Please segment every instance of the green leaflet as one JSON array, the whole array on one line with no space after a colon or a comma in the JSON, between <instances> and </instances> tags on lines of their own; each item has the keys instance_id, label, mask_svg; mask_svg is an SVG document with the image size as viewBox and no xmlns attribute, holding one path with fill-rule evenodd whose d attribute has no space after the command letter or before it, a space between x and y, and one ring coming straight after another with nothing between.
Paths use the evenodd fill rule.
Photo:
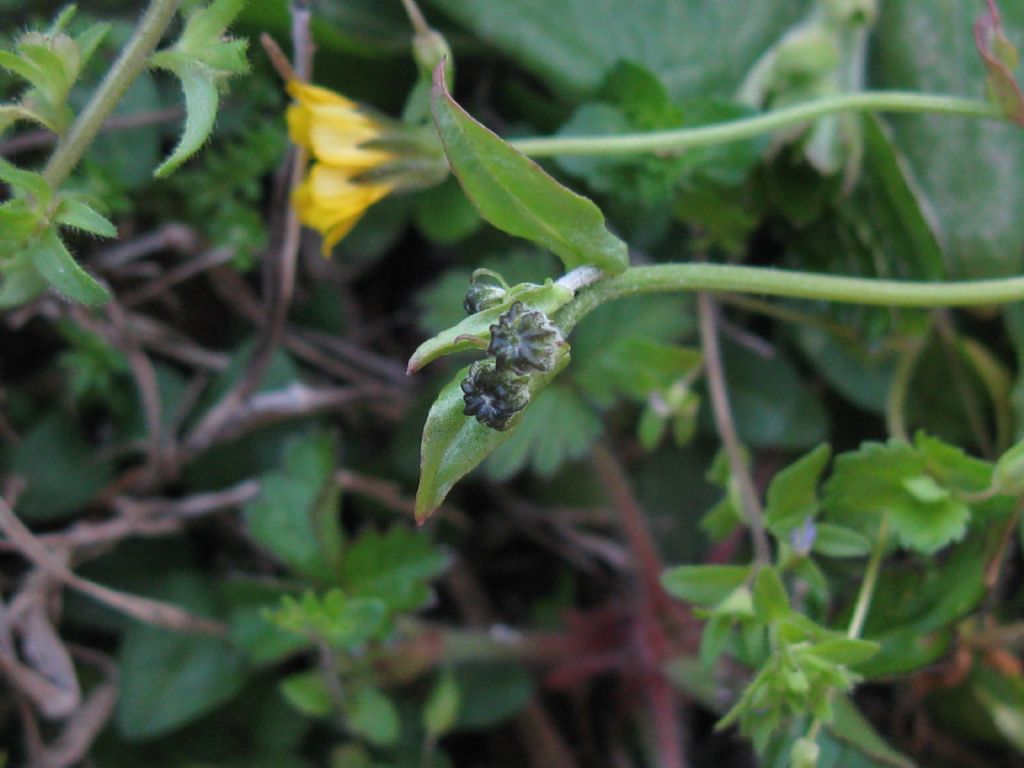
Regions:
<instances>
[{"instance_id":1,"label":"green leaflet","mask_svg":"<svg viewBox=\"0 0 1024 768\"><path fill-rule=\"evenodd\" d=\"M441 504L454 484L473 469L498 447L511 437L526 410L515 413L504 431L496 431L463 414L464 402L460 384L470 370L468 366L458 372L451 382L442 389L428 414L422 437L420 480L415 503L415 517L421 524ZM550 372L529 377L529 389L533 397L562 371L571 358L567 352Z\"/></svg>"},{"instance_id":2,"label":"green leaflet","mask_svg":"<svg viewBox=\"0 0 1024 768\"><path fill-rule=\"evenodd\" d=\"M433 116L449 162L463 189L485 220L504 232L533 241L554 252L561 258L567 270L587 264L593 264L610 273L621 273L628 265L627 245L608 230L602 213L594 203L561 185L538 166L470 116L450 96L445 85L443 65L435 71L432 99Z\"/></svg>"}]
</instances>

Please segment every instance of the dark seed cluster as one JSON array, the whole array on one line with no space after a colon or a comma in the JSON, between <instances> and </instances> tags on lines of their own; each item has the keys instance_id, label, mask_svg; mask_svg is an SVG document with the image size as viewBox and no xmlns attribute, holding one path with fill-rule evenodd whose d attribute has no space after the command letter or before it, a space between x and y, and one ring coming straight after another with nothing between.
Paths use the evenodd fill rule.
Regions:
<instances>
[{"instance_id":1,"label":"dark seed cluster","mask_svg":"<svg viewBox=\"0 0 1024 768\"><path fill-rule=\"evenodd\" d=\"M510 418L516 413L526 407L529 401L528 377L516 374L509 370L499 370L494 360L482 360L472 365L466 378L461 382L461 388L464 393L465 415L474 416L478 421L499 431L505 429Z\"/></svg>"},{"instance_id":2,"label":"dark seed cluster","mask_svg":"<svg viewBox=\"0 0 1024 768\"><path fill-rule=\"evenodd\" d=\"M486 309L501 305L506 300L507 292L504 287L486 282L475 281L470 284L463 302L463 307L467 314L471 315Z\"/></svg>"},{"instance_id":3,"label":"dark seed cluster","mask_svg":"<svg viewBox=\"0 0 1024 768\"><path fill-rule=\"evenodd\" d=\"M464 413L497 430L505 430L511 417L526 407L530 399L530 375L550 372L556 364L559 348L565 344L560 333L543 312L526 308L522 302L516 302L490 326L489 354L493 358L475 363L461 384L465 405ZM505 291L497 286L474 282L464 302L467 311L479 311L487 301L504 301Z\"/></svg>"}]
</instances>

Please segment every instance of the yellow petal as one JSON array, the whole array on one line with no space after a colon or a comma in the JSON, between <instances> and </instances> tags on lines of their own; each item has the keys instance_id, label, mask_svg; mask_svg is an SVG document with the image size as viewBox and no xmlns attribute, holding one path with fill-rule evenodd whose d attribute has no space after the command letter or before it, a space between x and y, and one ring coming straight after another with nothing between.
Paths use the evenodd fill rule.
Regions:
<instances>
[{"instance_id":1,"label":"yellow petal","mask_svg":"<svg viewBox=\"0 0 1024 768\"><path fill-rule=\"evenodd\" d=\"M312 146L310 135L311 129L311 118L309 110L300 105L290 105L286 111L286 119L288 130L290 140L295 144L310 150Z\"/></svg>"},{"instance_id":2,"label":"yellow petal","mask_svg":"<svg viewBox=\"0 0 1024 768\"><path fill-rule=\"evenodd\" d=\"M287 92L297 101L307 106L320 105L331 105L355 110L356 104L338 93L325 88L297 81L292 79L286 86Z\"/></svg>"},{"instance_id":3,"label":"yellow petal","mask_svg":"<svg viewBox=\"0 0 1024 768\"><path fill-rule=\"evenodd\" d=\"M293 203L302 223L319 231L324 236L323 251L326 256L335 244L347 234L362 216L366 209L390 192L391 186L384 184L359 184L351 182L351 174L346 170L319 163L314 165L308 177L294 192Z\"/></svg>"}]
</instances>

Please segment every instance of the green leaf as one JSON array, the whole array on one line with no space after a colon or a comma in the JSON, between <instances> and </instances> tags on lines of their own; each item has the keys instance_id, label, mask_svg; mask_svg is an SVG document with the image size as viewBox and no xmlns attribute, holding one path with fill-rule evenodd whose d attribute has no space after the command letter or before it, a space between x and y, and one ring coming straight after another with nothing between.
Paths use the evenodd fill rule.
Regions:
<instances>
[{"instance_id":1,"label":"green leaf","mask_svg":"<svg viewBox=\"0 0 1024 768\"><path fill-rule=\"evenodd\" d=\"M855 665L872 657L879 651L879 643L853 638L837 637L813 644L805 651L817 657L833 663L848 666Z\"/></svg>"},{"instance_id":2,"label":"green leaf","mask_svg":"<svg viewBox=\"0 0 1024 768\"><path fill-rule=\"evenodd\" d=\"M457 720L460 708L460 691L454 675L450 669L442 671L424 707L422 717L424 729L429 737L436 739L451 731Z\"/></svg>"},{"instance_id":3,"label":"green leaf","mask_svg":"<svg viewBox=\"0 0 1024 768\"><path fill-rule=\"evenodd\" d=\"M339 649L354 650L379 633L384 624L388 608L383 601L375 598L350 598L340 589L332 589L319 598L312 592L305 593L300 600L288 595L282 597L278 607L266 610L263 615L278 627L316 639L320 639Z\"/></svg>"},{"instance_id":4,"label":"green leaf","mask_svg":"<svg viewBox=\"0 0 1024 768\"><path fill-rule=\"evenodd\" d=\"M463 369L442 389L430 410L424 427L421 448L420 482L417 491L415 506L415 517L421 523L441 504L455 483L473 469L497 448L511 437L528 408L515 414L504 431L494 430L463 414L464 402L460 384L470 370L468 366ZM533 398L569 363L569 357L566 353L550 372L529 376L529 386Z\"/></svg>"},{"instance_id":5,"label":"green leaf","mask_svg":"<svg viewBox=\"0 0 1024 768\"><path fill-rule=\"evenodd\" d=\"M33 266L48 283L68 298L81 303L91 305L102 304L109 300L109 291L89 275L75 260L54 231L49 230L28 246L25 253Z\"/></svg>"},{"instance_id":6,"label":"green leaf","mask_svg":"<svg viewBox=\"0 0 1024 768\"><path fill-rule=\"evenodd\" d=\"M44 522L59 519L79 510L90 501L114 477L111 462L98 460L95 448L82 437L77 422L55 411L37 423L17 442L12 451L8 470L26 481L27 487L18 504L18 515L28 522Z\"/></svg>"},{"instance_id":7,"label":"green leaf","mask_svg":"<svg viewBox=\"0 0 1024 768\"><path fill-rule=\"evenodd\" d=\"M290 675L280 682L279 687L282 694L289 704L301 713L309 717L327 717L331 713L333 706L329 690L320 671L311 670Z\"/></svg>"},{"instance_id":8,"label":"green leaf","mask_svg":"<svg viewBox=\"0 0 1024 768\"><path fill-rule=\"evenodd\" d=\"M1024 150L1018 126L1003 122L930 116L909 116L892 122L897 145L904 153L932 212L932 219L951 280L1017 275L1024 265L1024 219L1018 215L1024 168ZM937 14L932 7L913 0L894 0L879 5L879 17L871 47L872 86L884 88L895 87L976 97L985 78L985 68L975 49L971 28L980 7L973 3L952 3L945 13ZM1007 33L1014 38L1024 27L1024 5L1004 2L1003 17ZM965 186L963 179L972 178L974 182Z\"/></svg>"},{"instance_id":9,"label":"green leaf","mask_svg":"<svg viewBox=\"0 0 1024 768\"><path fill-rule=\"evenodd\" d=\"M4 159L0 157L0 180L11 186L16 191L32 197L37 205L45 207L52 201L53 191L44 177L40 174L20 169Z\"/></svg>"},{"instance_id":10,"label":"green leaf","mask_svg":"<svg viewBox=\"0 0 1024 768\"><path fill-rule=\"evenodd\" d=\"M785 617L791 613L789 598L777 570L771 567L762 567L758 572L754 582L753 595L753 605L756 619L763 624L769 625Z\"/></svg>"},{"instance_id":11,"label":"green leaf","mask_svg":"<svg viewBox=\"0 0 1024 768\"><path fill-rule=\"evenodd\" d=\"M635 0L627 5L616 3L583 3L571 0L432 0L431 4L453 18L556 90L576 94L596 89L611 66L622 60L634 62L655 73L666 85L673 99L683 95L728 97L733 94L751 65L807 8L800 0L780 0L770 3L732 3L713 0Z\"/></svg>"},{"instance_id":12,"label":"green leaf","mask_svg":"<svg viewBox=\"0 0 1024 768\"><path fill-rule=\"evenodd\" d=\"M626 336L609 340L602 354L591 356L584 365L577 365L574 371L575 379L588 395L603 405L611 405L616 394L623 394L639 402L645 402L652 393L661 393L676 381L693 372L702 364L703 356L699 349L668 344L637 336Z\"/></svg>"},{"instance_id":13,"label":"green leaf","mask_svg":"<svg viewBox=\"0 0 1024 768\"><path fill-rule=\"evenodd\" d=\"M428 582L443 571L447 564L447 557L432 544L429 538L396 524L384 533L368 531L359 536L346 552L341 569L341 582L353 596L379 599L395 612L410 611L421 607L429 598Z\"/></svg>"},{"instance_id":14,"label":"green leaf","mask_svg":"<svg viewBox=\"0 0 1024 768\"><path fill-rule=\"evenodd\" d=\"M837 697L833 703L834 716L831 722L825 725L831 737L851 746L864 755L878 762L866 768L874 768L874 765L889 766L893 768L916 768L915 763L894 749L879 735L871 724L847 697Z\"/></svg>"},{"instance_id":15,"label":"green leaf","mask_svg":"<svg viewBox=\"0 0 1024 768\"><path fill-rule=\"evenodd\" d=\"M766 498L765 521L770 530L777 535L783 535L802 524L805 519L816 514L818 510L817 484L831 456L830 445L822 444L776 474L769 485Z\"/></svg>"},{"instance_id":16,"label":"green leaf","mask_svg":"<svg viewBox=\"0 0 1024 768\"><path fill-rule=\"evenodd\" d=\"M346 725L356 734L377 746L389 746L396 742L400 734L401 722L398 711L391 699L377 688L366 686L356 691L354 696L346 700Z\"/></svg>"},{"instance_id":17,"label":"green leaf","mask_svg":"<svg viewBox=\"0 0 1024 768\"><path fill-rule=\"evenodd\" d=\"M484 218L497 228L516 236L523 237L551 250L561 258L567 270L586 264L593 264L610 273L621 273L628 265L627 245L606 229L604 218L597 206L561 185L534 163L475 120L452 99L446 90L443 67L439 66L435 72L432 111L448 159L465 192Z\"/></svg>"},{"instance_id":18,"label":"green leaf","mask_svg":"<svg viewBox=\"0 0 1024 768\"><path fill-rule=\"evenodd\" d=\"M694 566L679 566L667 569L660 580L668 593L681 600L703 606L711 607L716 606L747 581L751 570L749 566L727 565L698 565Z\"/></svg>"},{"instance_id":19,"label":"green leaf","mask_svg":"<svg viewBox=\"0 0 1024 768\"><path fill-rule=\"evenodd\" d=\"M534 684L529 673L516 663L504 662L471 662L458 665L454 671L455 681L461 695L461 704L454 730L472 730L489 728L518 712L527 704L534 692Z\"/></svg>"},{"instance_id":20,"label":"green leaf","mask_svg":"<svg viewBox=\"0 0 1024 768\"><path fill-rule=\"evenodd\" d=\"M133 624L125 636L119 653L121 684L116 719L121 734L128 740L150 739L173 731L193 721L234 697L242 688L245 681L245 667L242 655L222 640L208 636L173 632L142 624ZM165 594L194 613L209 615L215 608L212 591L207 583L189 574L176 574L165 584Z\"/></svg>"},{"instance_id":21,"label":"green leaf","mask_svg":"<svg viewBox=\"0 0 1024 768\"><path fill-rule=\"evenodd\" d=\"M161 178L168 176L186 160L198 151L212 132L216 118L219 99L217 84L214 75L208 69L189 60L188 59L166 59L168 68L179 78L184 92L186 109L186 124L178 143L171 153L154 172L154 177Z\"/></svg>"},{"instance_id":22,"label":"green leaf","mask_svg":"<svg viewBox=\"0 0 1024 768\"><path fill-rule=\"evenodd\" d=\"M603 430L603 423L596 413L570 388L554 384L540 392L520 422L514 435L487 458L483 468L488 477L495 480L507 480L528 465L540 477L551 477L568 461L582 459Z\"/></svg>"},{"instance_id":23,"label":"green leaf","mask_svg":"<svg viewBox=\"0 0 1024 768\"><path fill-rule=\"evenodd\" d=\"M812 549L816 553L827 557L840 558L861 557L867 554L871 548L871 543L870 539L857 531L846 527L825 523L817 523L815 527L815 536Z\"/></svg>"},{"instance_id":24,"label":"green leaf","mask_svg":"<svg viewBox=\"0 0 1024 768\"><path fill-rule=\"evenodd\" d=\"M264 474L260 496L246 505L245 517L251 536L296 572L325 583L336 583L341 556L342 534L338 517L339 488L333 477L335 465L335 442L329 434L315 433L306 438L293 441L285 447L283 470Z\"/></svg>"},{"instance_id":25,"label":"green leaf","mask_svg":"<svg viewBox=\"0 0 1024 768\"><path fill-rule=\"evenodd\" d=\"M54 219L60 224L104 237L113 238L117 236L117 230L109 220L85 203L70 197L63 196Z\"/></svg>"},{"instance_id":26,"label":"green leaf","mask_svg":"<svg viewBox=\"0 0 1024 768\"><path fill-rule=\"evenodd\" d=\"M414 352L407 365L407 373L413 373L439 357L474 348L485 348L490 337L490 326L498 322L498 318L516 301L522 302L527 308L541 311L550 316L573 298L571 290L548 279L543 285L524 283L512 287L505 302L500 305L486 309L464 318L458 323L422 343Z\"/></svg>"},{"instance_id":27,"label":"green leaf","mask_svg":"<svg viewBox=\"0 0 1024 768\"><path fill-rule=\"evenodd\" d=\"M18 306L27 302L46 289L47 283L33 266L26 253L23 251L0 267L2 278L0 282L0 310ZM1 228L4 222L0 222Z\"/></svg>"},{"instance_id":28,"label":"green leaf","mask_svg":"<svg viewBox=\"0 0 1024 768\"><path fill-rule=\"evenodd\" d=\"M825 505L834 520L852 527L864 528L866 514L876 520L882 515L887 515L893 532L902 546L929 554L964 536L971 509L939 485L936 478L927 475L930 462L925 452L905 443L894 440L886 444L864 443L858 451L843 454L837 457L833 474L825 487Z\"/></svg>"},{"instance_id":29,"label":"green leaf","mask_svg":"<svg viewBox=\"0 0 1024 768\"><path fill-rule=\"evenodd\" d=\"M439 244L454 244L464 239L478 230L482 224L482 219L476 210L470 203L454 179L450 178L438 186L424 191L417 198L414 213L414 220L419 231L428 239Z\"/></svg>"}]
</instances>

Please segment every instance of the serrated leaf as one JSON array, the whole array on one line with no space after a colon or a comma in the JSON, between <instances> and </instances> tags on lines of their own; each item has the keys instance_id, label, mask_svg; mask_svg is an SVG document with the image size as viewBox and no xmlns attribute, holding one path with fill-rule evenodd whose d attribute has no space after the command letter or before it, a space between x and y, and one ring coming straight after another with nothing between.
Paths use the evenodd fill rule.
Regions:
<instances>
[{"instance_id":1,"label":"serrated leaf","mask_svg":"<svg viewBox=\"0 0 1024 768\"><path fill-rule=\"evenodd\" d=\"M217 41L227 28L238 15L246 4L246 0L213 0L215 1L191 14L188 19L180 41L181 47L186 48L208 45L212 42Z\"/></svg>"},{"instance_id":2,"label":"serrated leaf","mask_svg":"<svg viewBox=\"0 0 1024 768\"><path fill-rule=\"evenodd\" d=\"M346 703L346 724L351 731L377 746L389 746L396 742L400 734L401 720L397 709L389 697L375 687L366 686L359 689Z\"/></svg>"},{"instance_id":3,"label":"serrated leaf","mask_svg":"<svg viewBox=\"0 0 1024 768\"><path fill-rule=\"evenodd\" d=\"M428 582L444 570L447 563L447 557L434 546L428 538L400 526L394 526L384 533L369 531L364 533L353 543L345 554L341 568L341 580L346 589L355 596L380 599L394 612L409 611L419 608L429 597Z\"/></svg>"},{"instance_id":4,"label":"serrated leaf","mask_svg":"<svg viewBox=\"0 0 1024 768\"><path fill-rule=\"evenodd\" d=\"M327 434L319 433L290 443L286 448L282 470L269 473L263 477L261 495L246 505L245 517L251 536L296 572L324 583L336 583L341 559L341 530L338 518L339 489L333 478L335 463L335 441Z\"/></svg>"},{"instance_id":5,"label":"serrated leaf","mask_svg":"<svg viewBox=\"0 0 1024 768\"><path fill-rule=\"evenodd\" d=\"M559 255L567 270L583 265L593 264L610 273L621 273L628 265L627 245L607 230L602 213L594 203L559 184L538 166L471 117L448 94L444 79L444 66L439 66L435 72L432 99L432 112L451 167L467 195L486 220L499 229L542 245Z\"/></svg>"},{"instance_id":6,"label":"serrated leaf","mask_svg":"<svg viewBox=\"0 0 1024 768\"><path fill-rule=\"evenodd\" d=\"M460 384L470 370L468 366L463 369L442 389L430 410L424 427L421 448L420 479L415 502L415 514L417 521L422 522L441 504L455 483L478 465L499 446L513 435L525 412L516 413L503 431L494 430L465 415L463 395ZM565 353L550 372L529 376L529 385L533 398L569 363L569 355Z\"/></svg>"},{"instance_id":7,"label":"serrated leaf","mask_svg":"<svg viewBox=\"0 0 1024 768\"><path fill-rule=\"evenodd\" d=\"M117 231L113 224L105 217L82 201L66 196L61 199L55 218L59 224L77 229L104 237L113 238L117 236Z\"/></svg>"},{"instance_id":8,"label":"serrated leaf","mask_svg":"<svg viewBox=\"0 0 1024 768\"><path fill-rule=\"evenodd\" d=\"M769 485L766 498L765 521L770 530L777 535L783 535L799 525L808 517L812 516L818 511L817 484L831 455L830 445L822 444L776 474Z\"/></svg>"},{"instance_id":9,"label":"serrated leaf","mask_svg":"<svg viewBox=\"0 0 1024 768\"><path fill-rule=\"evenodd\" d=\"M769 625L787 616L791 611L788 595L777 571L771 567L762 567L758 572L754 582L753 593L753 605L756 618L762 624Z\"/></svg>"},{"instance_id":10,"label":"serrated leaf","mask_svg":"<svg viewBox=\"0 0 1024 768\"><path fill-rule=\"evenodd\" d=\"M299 600L289 595L282 597L279 606L265 611L264 616L278 627L324 641L334 648L352 650L357 648L379 632L383 626L387 613L387 605L381 600L374 598L349 597L340 589L332 589L320 597L308 591Z\"/></svg>"},{"instance_id":11,"label":"serrated leaf","mask_svg":"<svg viewBox=\"0 0 1024 768\"><path fill-rule=\"evenodd\" d=\"M186 123L178 143L172 152L154 172L154 176L158 178L166 177L175 170L186 160L198 151L208 138L213 129L217 114L219 94L214 73L206 67L184 58L165 59L167 67L179 78L184 92L186 109Z\"/></svg>"},{"instance_id":12,"label":"serrated leaf","mask_svg":"<svg viewBox=\"0 0 1024 768\"><path fill-rule=\"evenodd\" d=\"M893 532L902 546L929 554L964 536L971 510L955 496L941 497L935 494L935 488L942 490L934 477L930 477L926 494L914 493L913 489L921 485L919 478L928 474L929 457L913 446L894 440L886 444L864 443L858 451L843 454L837 457L833 474L825 487L825 504L832 518L838 523L863 529L866 515L877 521L881 515L887 515Z\"/></svg>"},{"instance_id":13,"label":"serrated leaf","mask_svg":"<svg viewBox=\"0 0 1024 768\"><path fill-rule=\"evenodd\" d=\"M522 302L528 309L536 309L550 316L573 298L573 292L564 286L554 283L549 279L542 286L525 283L514 286L509 292L507 300L501 305L489 308L466 317L458 323L422 343L414 352L407 365L407 373L414 373L427 364L440 357L469 349L485 347L489 338L491 325L497 323L499 318L516 301Z\"/></svg>"},{"instance_id":14,"label":"serrated leaf","mask_svg":"<svg viewBox=\"0 0 1024 768\"><path fill-rule=\"evenodd\" d=\"M734 565L698 565L694 566L678 566L666 570L661 579L661 583L668 593L681 600L703 606L711 607L719 604L746 582L750 575L750 567Z\"/></svg>"},{"instance_id":15,"label":"serrated leaf","mask_svg":"<svg viewBox=\"0 0 1024 768\"><path fill-rule=\"evenodd\" d=\"M25 252L32 265L47 282L66 297L84 304L95 305L104 303L110 298L107 289L90 276L75 260L55 232L49 230L27 247Z\"/></svg>"},{"instance_id":16,"label":"serrated leaf","mask_svg":"<svg viewBox=\"0 0 1024 768\"><path fill-rule=\"evenodd\" d=\"M552 477L566 461L582 459L603 430L603 423L597 414L571 389L555 384L543 390L524 415L511 439L499 447L488 458L483 467L488 477L495 480L508 479L527 465L540 477Z\"/></svg>"}]
</instances>

